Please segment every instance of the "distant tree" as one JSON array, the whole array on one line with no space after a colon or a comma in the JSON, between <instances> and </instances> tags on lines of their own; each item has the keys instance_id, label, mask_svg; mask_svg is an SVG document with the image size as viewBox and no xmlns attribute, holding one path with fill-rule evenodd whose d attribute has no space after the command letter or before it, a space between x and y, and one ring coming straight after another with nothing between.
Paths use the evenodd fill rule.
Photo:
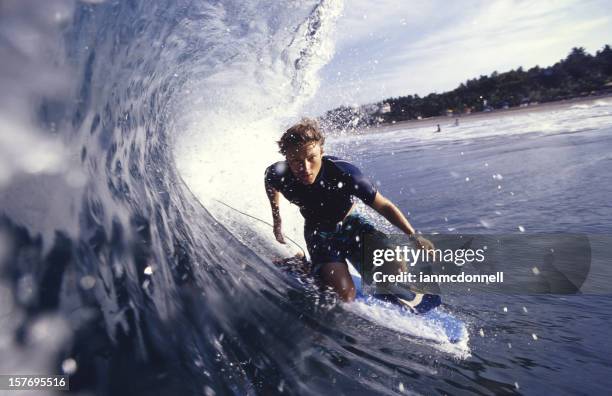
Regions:
<instances>
[{"instance_id":1,"label":"distant tree","mask_svg":"<svg viewBox=\"0 0 612 396\"><path fill-rule=\"evenodd\" d=\"M522 67L502 73L494 71L488 76L483 74L477 78L469 79L452 91L439 94L432 93L422 98L417 94L385 99L376 106L347 107L343 106L327 112L322 118L324 121L342 128L376 124L378 121L389 122L443 115L449 110L459 114L469 109L473 111L483 111L485 99L489 105L498 108L509 106L517 106L525 102L533 101L544 102L589 94L602 88L605 83L612 82L612 48L607 44L593 56L582 47L574 47L566 57L553 65L545 68L535 66L526 71ZM390 111L384 114L372 113L371 108L380 109L383 103L389 103Z\"/></svg>"},{"instance_id":2,"label":"distant tree","mask_svg":"<svg viewBox=\"0 0 612 396\"><path fill-rule=\"evenodd\" d=\"M598 68L603 75L607 77L609 81L612 77L612 49L610 45L606 45L601 51L596 52L596 63Z\"/></svg>"}]
</instances>

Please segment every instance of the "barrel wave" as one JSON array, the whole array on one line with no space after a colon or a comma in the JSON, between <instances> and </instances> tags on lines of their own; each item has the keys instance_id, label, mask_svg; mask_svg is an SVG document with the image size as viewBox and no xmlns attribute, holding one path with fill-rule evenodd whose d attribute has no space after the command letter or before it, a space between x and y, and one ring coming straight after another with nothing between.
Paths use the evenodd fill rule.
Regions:
<instances>
[{"instance_id":1,"label":"barrel wave","mask_svg":"<svg viewBox=\"0 0 612 396\"><path fill-rule=\"evenodd\" d=\"M542 394L609 393L611 348L606 330L611 313L610 270L611 192L612 101L603 97L476 115L441 123L443 132L437 133L430 121L399 123L351 133L328 133L324 150L357 165L424 233L474 234L585 233L589 239L588 275L580 292L504 293L503 289L443 294L443 305L431 315L416 315L379 300L340 303L334 294L318 289L295 256L304 247L299 210L281 199L282 227L289 244L277 244L269 224L271 213L263 185L264 169L281 158L276 143L281 133L310 109L320 83L321 71L334 54L337 20L344 15L340 0L2 0L0 12L0 374L67 374L74 393L103 395L438 394ZM393 228L363 204L358 209L385 232ZM552 261L526 265L528 278L537 277ZM384 47L386 37L368 36ZM520 266L522 262L513 258L505 264Z\"/></svg>"},{"instance_id":2,"label":"barrel wave","mask_svg":"<svg viewBox=\"0 0 612 396\"><path fill-rule=\"evenodd\" d=\"M303 293L305 288L238 240L192 193L177 171L177 148L194 140L193 124L208 126L198 134L222 137L228 125L260 120L263 108L274 123L291 116L316 89L316 72L331 53L330 32L342 6L336 2L180 1L52 1L3 2L0 15L3 96L1 100L2 140L0 181L1 223L2 355L16 357L0 363L4 372L54 372L71 374L71 388L105 394L264 394L284 392L318 394L334 381L356 382L350 372L311 383L309 377L331 365L342 365L342 353L333 359L315 352L312 346L330 344L328 354L335 354L337 340L344 336L329 323L335 312L322 309L316 293Z\"/></svg>"}]
</instances>

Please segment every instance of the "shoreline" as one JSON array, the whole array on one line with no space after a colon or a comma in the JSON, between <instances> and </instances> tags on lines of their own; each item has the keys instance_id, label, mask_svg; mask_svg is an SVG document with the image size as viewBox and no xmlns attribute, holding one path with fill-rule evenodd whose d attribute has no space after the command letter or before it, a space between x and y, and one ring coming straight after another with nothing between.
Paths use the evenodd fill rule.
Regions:
<instances>
[{"instance_id":1,"label":"shoreline","mask_svg":"<svg viewBox=\"0 0 612 396\"><path fill-rule=\"evenodd\" d=\"M464 121L468 121L510 114L514 114L556 110L566 108L576 104L593 102L612 98L612 94L606 94L604 95L574 98L551 102L547 102L523 107L514 107L506 109L498 109L488 112L481 112L449 116L440 116L417 120L409 120L399 121L395 123L386 123L375 126L366 127L357 129L359 133L383 132L398 129L413 129L430 126L435 128L438 123L442 127L449 126L449 124L454 124L455 119L459 119L460 125Z\"/></svg>"}]
</instances>

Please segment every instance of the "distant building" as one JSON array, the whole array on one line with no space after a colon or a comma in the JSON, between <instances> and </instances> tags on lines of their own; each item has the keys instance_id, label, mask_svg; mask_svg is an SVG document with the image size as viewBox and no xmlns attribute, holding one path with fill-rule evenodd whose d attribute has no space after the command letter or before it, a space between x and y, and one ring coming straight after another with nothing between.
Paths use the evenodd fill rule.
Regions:
<instances>
[{"instance_id":1,"label":"distant building","mask_svg":"<svg viewBox=\"0 0 612 396\"><path fill-rule=\"evenodd\" d=\"M385 114L391 112L391 107L390 103L383 103L381 107L380 108L380 112L381 114Z\"/></svg>"}]
</instances>

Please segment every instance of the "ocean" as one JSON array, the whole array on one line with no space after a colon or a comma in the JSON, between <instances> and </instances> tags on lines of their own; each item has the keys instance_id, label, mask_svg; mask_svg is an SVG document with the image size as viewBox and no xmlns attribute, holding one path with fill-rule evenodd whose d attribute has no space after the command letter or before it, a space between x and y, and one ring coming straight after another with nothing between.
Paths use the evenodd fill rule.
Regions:
<instances>
[{"instance_id":1,"label":"ocean","mask_svg":"<svg viewBox=\"0 0 612 396\"><path fill-rule=\"evenodd\" d=\"M298 210L282 204L284 232L296 242L280 247L264 221L271 221L262 181L265 167L280 158L274 145L284 127L301 116L301 110L320 85L317 73L333 55L333 29L343 5L335 1L88 1L53 0L8 2L0 6L0 218L0 374L69 374L72 391L97 394L267 395L272 394L606 394L612 383L608 374L612 356L607 327L612 310L605 256L595 255L587 283L594 291L571 295L478 294L443 297L446 309L466 323L470 338L457 347L436 339L435 330L418 318L388 316L365 305L339 303L333 295L318 292L309 281L280 270L273 261L299 252L304 247ZM385 195L401 208L420 232L446 234L578 233L604 244L612 230L611 185L612 99L600 99L542 111L498 114L442 124L442 131L406 124L328 137L325 151L356 163ZM383 229L393 230L365 208L360 208Z\"/></svg>"}]
</instances>

